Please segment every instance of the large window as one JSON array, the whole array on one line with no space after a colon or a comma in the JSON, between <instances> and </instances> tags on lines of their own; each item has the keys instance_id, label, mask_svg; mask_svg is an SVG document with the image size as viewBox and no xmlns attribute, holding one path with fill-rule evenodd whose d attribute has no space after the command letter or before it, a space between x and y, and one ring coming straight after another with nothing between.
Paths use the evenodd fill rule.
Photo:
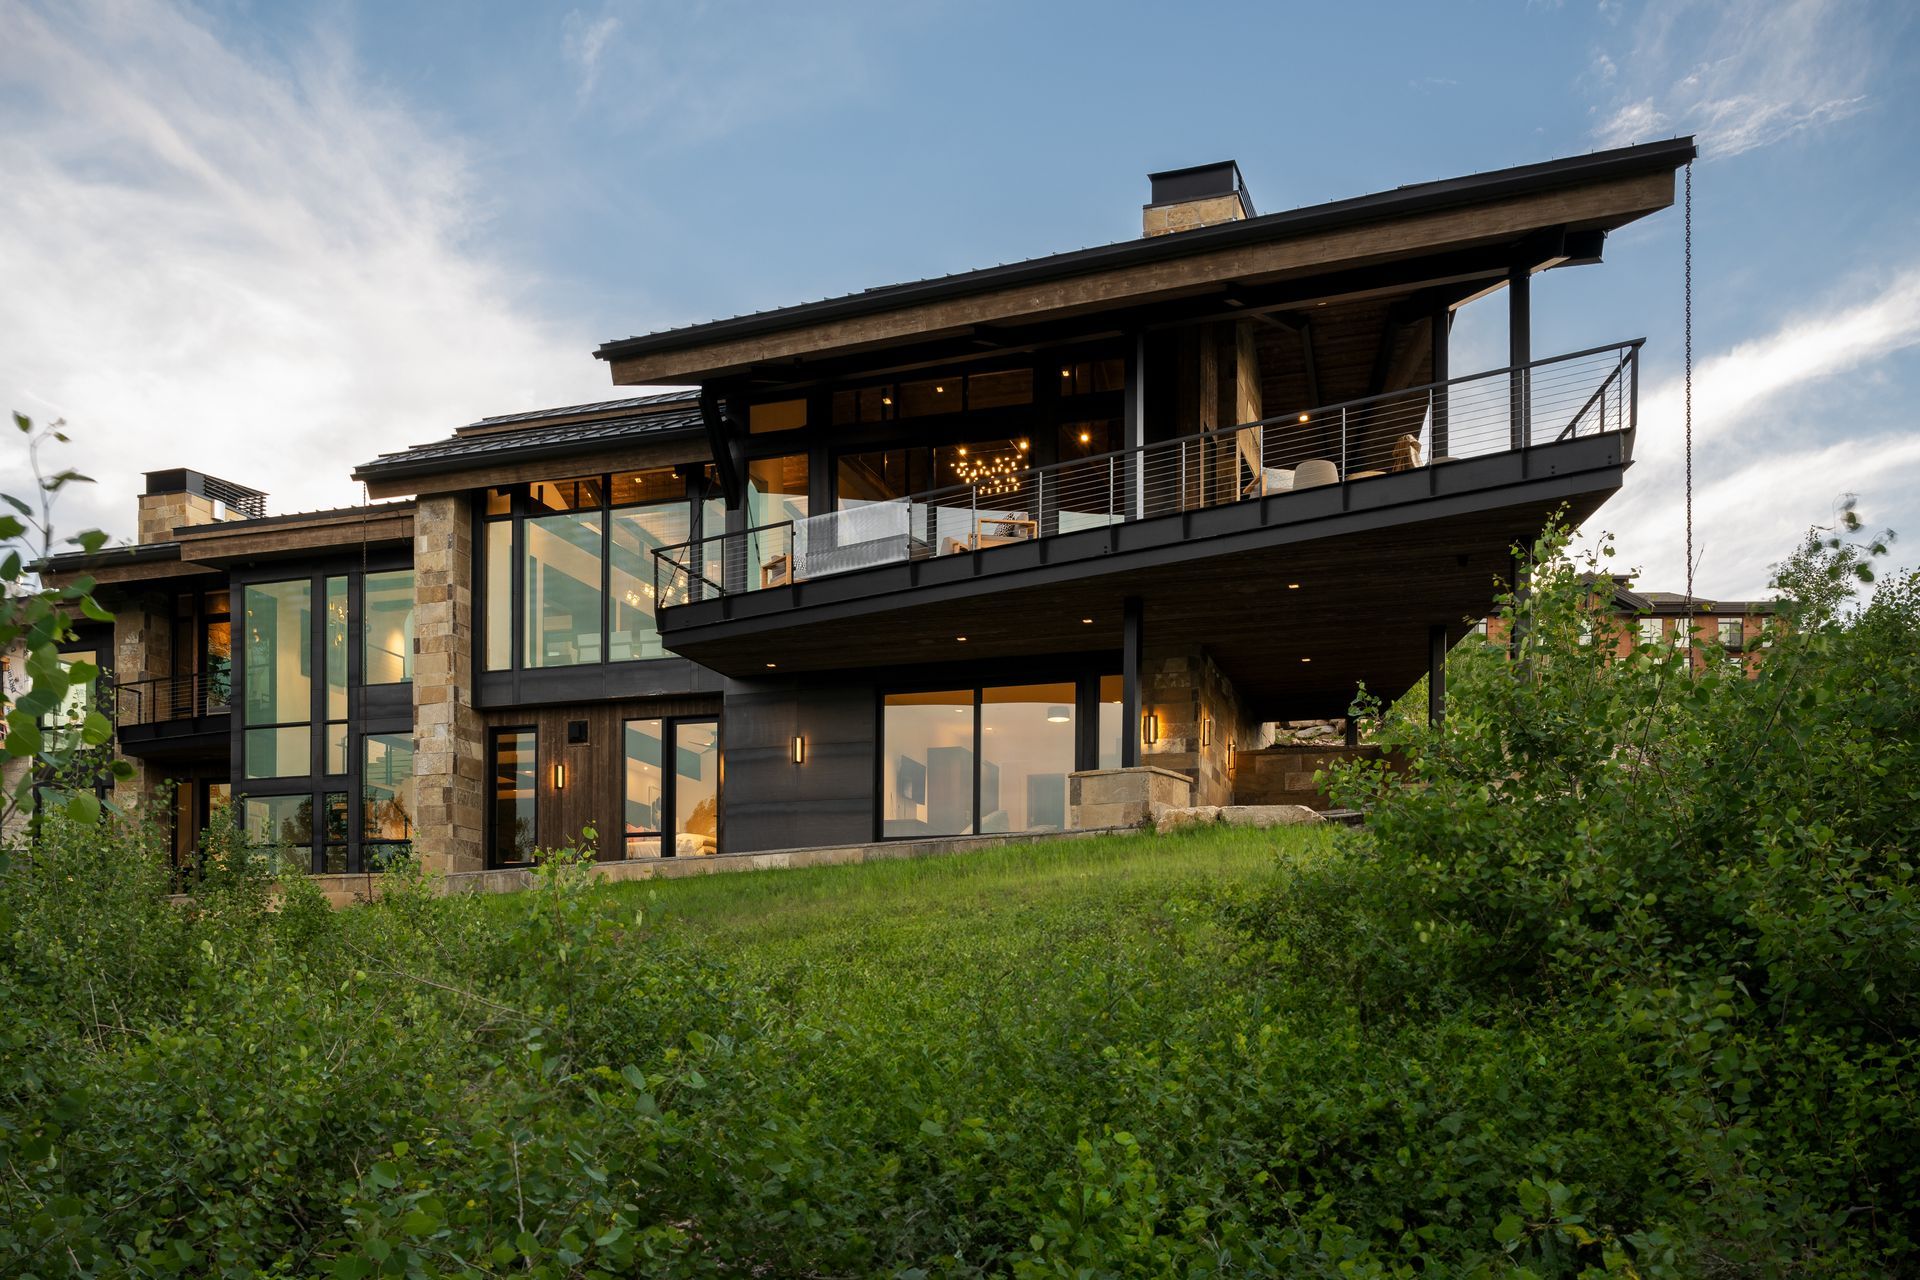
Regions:
<instances>
[{"instance_id":1,"label":"large window","mask_svg":"<svg viewBox=\"0 0 1920 1280\"><path fill-rule=\"evenodd\" d=\"M1118 677L1103 679L886 694L882 706L881 835L888 837L922 837L1066 829L1070 775L1079 767L1082 707L1098 707L1098 765L1117 765L1119 714L1107 712L1106 696L1118 696Z\"/></svg>"},{"instance_id":2,"label":"large window","mask_svg":"<svg viewBox=\"0 0 1920 1280\"><path fill-rule=\"evenodd\" d=\"M981 709L980 831L985 832L1065 830L1068 778L1075 768L1076 744L1074 731L1076 690L1072 683L984 688Z\"/></svg>"},{"instance_id":3,"label":"large window","mask_svg":"<svg viewBox=\"0 0 1920 1280\"><path fill-rule=\"evenodd\" d=\"M624 856L628 858L656 856L661 853L661 835L666 799L666 781L663 766L662 720L658 719L626 720L624 727L623 807L624 811Z\"/></svg>"},{"instance_id":4,"label":"large window","mask_svg":"<svg viewBox=\"0 0 1920 1280\"><path fill-rule=\"evenodd\" d=\"M805 453L748 462L747 523L751 530L745 564L748 589L785 585L793 581L792 557L794 538L790 528L784 527L809 515L809 463Z\"/></svg>"},{"instance_id":5,"label":"large window","mask_svg":"<svg viewBox=\"0 0 1920 1280\"><path fill-rule=\"evenodd\" d=\"M311 773L311 726L313 715L312 652L312 582L306 579L249 585L243 591L246 648L244 705L243 774L250 779L302 776Z\"/></svg>"},{"instance_id":6,"label":"large window","mask_svg":"<svg viewBox=\"0 0 1920 1280\"><path fill-rule=\"evenodd\" d=\"M483 667L489 671L505 671L515 666L515 614L520 614L518 663L524 668L542 669L665 657L655 622L655 551L692 538L694 502L687 475L670 467L493 489L488 493L482 543L485 559ZM717 534L724 526L724 508L716 502L701 502L701 509Z\"/></svg>"},{"instance_id":7,"label":"large window","mask_svg":"<svg viewBox=\"0 0 1920 1280\"><path fill-rule=\"evenodd\" d=\"M975 737L974 691L965 690L888 694L884 701L882 803L883 833L888 836L931 836L971 834L974 820Z\"/></svg>"},{"instance_id":8,"label":"large window","mask_svg":"<svg viewBox=\"0 0 1920 1280\"><path fill-rule=\"evenodd\" d=\"M411 852L415 788L413 739L410 733L370 734L365 737L362 765L362 862L371 869L387 865Z\"/></svg>"},{"instance_id":9,"label":"large window","mask_svg":"<svg viewBox=\"0 0 1920 1280\"><path fill-rule=\"evenodd\" d=\"M526 521L523 596L526 603L525 664L531 669L599 662L602 617L601 560L605 522L600 513L545 516Z\"/></svg>"},{"instance_id":10,"label":"large window","mask_svg":"<svg viewBox=\"0 0 1920 1280\"><path fill-rule=\"evenodd\" d=\"M257 850L283 850L294 865L305 866L313 841L313 798L309 794L279 796L247 796L241 800L241 827L248 844Z\"/></svg>"},{"instance_id":11,"label":"large window","mask_svg":"<svg viewBox=\"0 0 1920 1280\"><path fill-rule=\"evenodd\" d=\"M714 720L680 721L673 723L674 771L673 778L674 853L703 855L718 852L718 815L720 772L718 725Z\"/></svg>"},{"instance_id":12,"label":"large window","mask_svg":"<svg viewBox=\"0 0 1920 1280\"><path fill-rule=\"evenodd\" d=\"M364 587L364 682L369 685L397 683L411 680L413 675L414 603L414 572L410 569L367 574Z\"/></svg>"},{"instance_id":13,"label":"large window","mask_svg":"<svg viewBox=\"0 0 1920 1280\"><path fill-rule=\"evenodd\" d=\"M537 753L535 732L532 728L495 730L490 742L490 768L492 795L491 859L494 865L523 864L531 860L537 844Z\"/></svg>"},{"instance_id":14,"label":"large window","mask_svg":"<svg viewBox=\"0 0 1920 1280\"><path fill-rule=\"evenodd\" d=\"M686 541L690 534L689 507L684 499L676 503L614 511L612 519L610 573L609 658L613 661L658 658L665 655L655 620L654 550Z\"/></svg>"}]
</instances>

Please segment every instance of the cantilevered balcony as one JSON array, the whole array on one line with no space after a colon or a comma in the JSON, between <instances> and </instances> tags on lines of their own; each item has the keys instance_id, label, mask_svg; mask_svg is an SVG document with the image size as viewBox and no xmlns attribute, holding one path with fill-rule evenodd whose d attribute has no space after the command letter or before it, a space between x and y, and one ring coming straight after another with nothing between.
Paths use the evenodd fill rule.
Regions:
<instances>
[{"instance_id":1,"label":"cantilevered balcony","mask_svg":"<svg viewBox=\"0 0 1920 1280\"><path fill-rule=\"evenodd\" d=\"M1047 467L1022 467L1017 455L979 458L966 484L669 546L654 553L661 634L670 648L730 674L859 663L944 660L961 634L972 655L1016 656L1036 645L1093 649L1108 639L1096 618L1119 596L1159 586L1168 606L1193 619L1221 607L1223 631L1233 630L1232 600L1285 600L1300 566L1312 562L1351 595L1350 626L1364 628L1366 612L1406 605L1451 623L1484 604L1506 548L1562 505L1581 519L1618 486L1635 430L1639 340L1302 411ZM1471 588L1436 583L1404 545L1414 529L1412 546L1474 563Z\"/></svg>"}]
</instances>

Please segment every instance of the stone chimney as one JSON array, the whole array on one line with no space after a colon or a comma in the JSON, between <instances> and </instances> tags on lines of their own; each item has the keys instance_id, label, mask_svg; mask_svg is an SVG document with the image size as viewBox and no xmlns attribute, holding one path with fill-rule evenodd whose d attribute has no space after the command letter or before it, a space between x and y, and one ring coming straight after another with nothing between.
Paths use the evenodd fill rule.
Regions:
<instances>
[{"instance_id":1,"label":"stone chimney","mask_svg":"<svg viewBox=\"0 0 1920 1280\"><path fill-rule=\"evenodd\" d=\"M1151 200L1143 209L1143 236L1151 237L1254 217L1254 208L1236 162L1228 161L1150 174Z\"/></svg>"},{"instance_id":2,"label":"stone chimney","mask_svg":"<svg viewBox=\"0 0 1920 1280\"><path fill-rule=\"evenodd\" d=\"M264 492L185 468L145 473L146 487L139 499L138 542L142 544L172 542L174 528L258 517L264 514Z\"/></svg>"}]
</instances>

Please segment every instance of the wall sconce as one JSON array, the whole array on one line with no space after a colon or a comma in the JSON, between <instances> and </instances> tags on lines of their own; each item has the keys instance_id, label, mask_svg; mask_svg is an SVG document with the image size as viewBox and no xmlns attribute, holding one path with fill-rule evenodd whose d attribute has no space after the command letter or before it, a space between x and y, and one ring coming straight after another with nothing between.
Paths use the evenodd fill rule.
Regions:
<instances>
[{"instance_id":1,"label":"wall sconce","mask_svg":"<svg viewBox=\"0 0 1920 1280\"><path fill-rule=\"evenodd\" d=\"M803 735L795 735L792 740L792 761L797 765L805 763L806 741Z\"/></svg>"},{"instance_id":2,"label":"wall sconce","mask_svg":"<svg viewBox=\"0 0 1920 1280\"><path fill-rule=\"evenodd\" d=\"M1156 713L1149 711L1143 715L1141 729L1141 736L1144 743L1148 745L1156 745L1159 739L1159 727Z\"/></svg>"},{"instance_id":3,"label":"wall sconce","mask_svg":"<svg viewBox=\"0 0 1920 1280\"><path fill-rule=\"evenodd\" d=\"M1233 772L1235 764L1236 748L1234 741L1230 738L1227 744L1226 759L1226 768L1229 775Z\"/></svg>"},{"instance_id":4,"label":"wall sconce","mask_svg":"<svg viewBox=\"0 0 1920 1280\"><path fill-rule=\"evenodd\" d=\"M1212 716L1204 716L1202 724L1202 746L1210 746L1213 738L1214 722Z\"/></svg>"},{"instance_id":5,"label":"wall sconce","mask_svg":"<svg viewBox=\"0 0 1920 1280\"><path fill-rule=\"evenodd\" d=\"M552 768L552 778L553 786L556 791L565 790L567 777L567 769L564 762L555 762Z\"/></svg>"}]
</instances>

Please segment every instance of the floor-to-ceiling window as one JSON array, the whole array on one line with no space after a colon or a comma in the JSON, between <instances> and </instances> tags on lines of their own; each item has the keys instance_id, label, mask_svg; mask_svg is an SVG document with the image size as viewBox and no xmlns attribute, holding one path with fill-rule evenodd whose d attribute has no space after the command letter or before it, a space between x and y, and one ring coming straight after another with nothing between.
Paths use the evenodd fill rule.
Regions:
<instances>
[{"instance_id":1,"label":"floor-to-ceiling window","mask_svg":"<svg viewBox=\"0 0 1920 1280\"><path fill-rule=\"evenodd\" d=\"M361 845L363 861L371 868L386 866L409 855L414 834L415 790L413 739L411 733L367 734L364 740L361 777L362 793Z\"/></svg>"},{"instance_id":2,"label":"floor-to-ceiling window","mask_svg":"<svg viewBox=\"0 0 1920 1280\"><path fill-rule=\"evenodd\" d=\"M973 832L976 728L974 689L887 694L883 712L882 831L886 836L935 836L969 834Z\"/></svg>"},{"instance_id":3,"label":"floor-to-ceiling window","mask_svg":"<svg viewBox=\"0 0 1920 1280\"><path fill-rule=\"evenodd\" d=\"M720 776L719 728L716 720L681 720L673 722L673 751L672 808L674 816L674 850L677 855L709 855L718 851L718 813Z\"/></svg>"},{"instance_id":4,"label":"floor-to-ceiling window","mask_svg":"<svg viewBox=\"0 0 1920 1280\"><path fill-rule=\"evenodd\" d=\"M531 728L495 729L489 742L489 770L491 782L491 861L495 866L523 864L531 861L537 846L537 797L538 785L536 732Z\"/></svg>"},{"instance_id":5,"label":"floor-to-ceiling window","mask_svg":"<svg viewBox=\"0 0 1920 1280\"><path fill-rule=\"evenodd\" d=\"M479 541L483 592L479 605L483 671L556 669L667 657L655 621L657 584L654 552L692 540L696 513L715 535L725 528L724 506L708 495L711 469L658 468L540 482L487 491Z\"/></svg>"},{"instance_id":6,"label":"floor-to-ceiling window","mask_svg":"<svg viewBox=\"0 0 1920 1280\"><path fill-rule=\"evenodd\" d=\"M243 756L242 775L250 780L304 776L312 771L312 581L305 579L248 585L242 594L246 643Z\"/></svg>"},{"instance_id":7,"label":"floor-to-ceiling window","mask_svg":"<svg viewBox=\"0 0 1920 1280\"><path fill-rule=\"evenodd\" d=\"M883 695L879 811L881 836L901 838L1065 829L1068 821L1069 779L1077 768L1109 767L1107 757L1118 752L1118 716L1108 714L1105 700L1109 691L1117 692L1119 677L1078 676L1051 682L892 692Z\"/></svg>"},{"instance_id":8,"label":"floor-to-ceiling window","mask_svg":"<svg viewBox=\"0 0 1920 1280\"><path fill-rule=\"evenodd\" d=\"M1068 776L1074 771L1076 755L1075 718L1076 686L1068 683L989 687L982 690L981 718L980 827L981 832L1064 830L1067 824Z\"/></svg>"},{"instance_id":9,"label":"floor-to-ceiling window","mask_svg":"<svg viewBox=\"0 0 1920 1280\"><path fill-rule=\"evenodd\" d=\"M371 685L410 681L413 676L414 606L414 575L411 568L367 574L364 589L363 663L364 683Z\"/></svg>"},{"instance_id":10,"label":"floor-to-ceiling window","mask_svg":"<svg viewBox=\"0 0 1920 1280\"><path fill-rule=\"evenodd\" d=\"M623 727L623 773L622 777L624 853L627 858L654 856L661 854L662 825L665 814L667 779L663 764L663 721L657 718L627 720Z\"/></svg>"},{"instance_id":11,"label":"floor-to-ceiling window","mask_svg":"<svg viewBox=\"0 0 1920 1280\"><path fill-rule=\"evenodd\" d=\"M236 584L239 605L235 734L240 756L238 814L247 841L258 847L285 846L292 863L320 872L354 872L377 868L410 851L411 834L412 742L410 702L403 687L374 697L368 691L411 679L413 576L410 570L354 566L299 577Z\"/></svg>"}]
</instances>

